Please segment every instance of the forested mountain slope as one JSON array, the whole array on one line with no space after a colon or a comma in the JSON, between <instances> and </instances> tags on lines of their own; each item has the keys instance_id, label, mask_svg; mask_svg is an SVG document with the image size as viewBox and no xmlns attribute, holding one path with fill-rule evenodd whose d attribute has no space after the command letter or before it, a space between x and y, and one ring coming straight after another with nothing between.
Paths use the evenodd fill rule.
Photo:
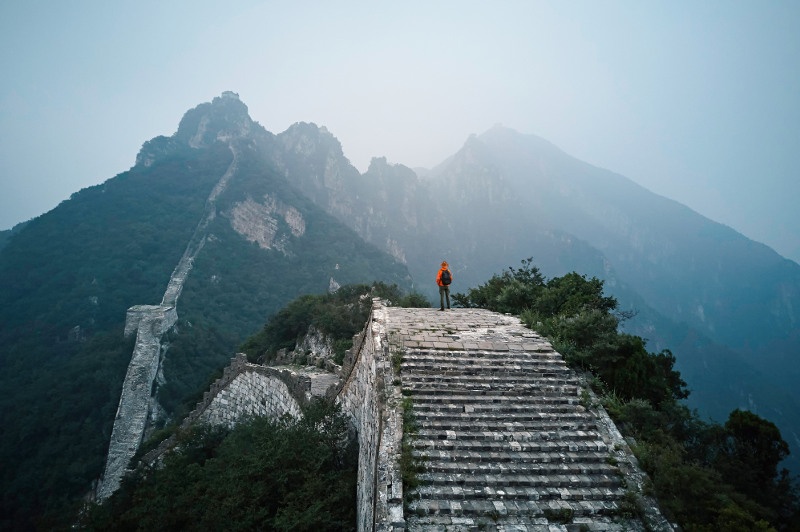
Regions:
<instances>
[{"instance_id":1,"label":"forested mountain slope","mask_svg":"<svg viewBox=\"0 0 800 532\"><path fill-rule=\"evenodd\" d=\"M460 150L424 175L378 156L363 175L350 164L338 139L324 127L301 122L276 135L252 120L245 105L231 92L187 111L175 134L146 141L131 170L79 192L48 213L0 235L0 385L5 392L0 400L3 528L28 528L33 517L56 511L88 491L101 472L133 340L122 338L127 308L160 303L172 273L190 242L202 244L179 296L177 325L162 339L165 352L154 396L157 420L180 415L193 394L199 393L245 338L259 330L268 317L300 294L325 292L341 284L380 281L417 289L438 300L434 279L441 259L449 260L455 276L453 291L464 291L528 257L549 277L576 271L601 278L622 309L639 312L622 327L649 340L649 350L671 349L691 392L691 405L721 421L735 408L747 408L776 423L797 459L800 449L799 347L800 267L763 246L672 201L653 194L625 178L574 159L542 139L499 127L469 138Z\"/></svg>"},{"instance_id":2,"label":"forested mountain slope","mask_svg":"<svg viewBox=\"0 0 800 532\"><path fill-rule=\"evenodd\" d=\"M0 387L4 390L0 402L3 525L4 529L30 529L33 518L51 512L61 515L66 504L89 491L93 481L100 476L133 340L123 338L126 310L133 305L160 303L173 270L191 239L200 233L204 243L178 299L178 322L165 340L166 353L155 395L165 417L182 415L187 400L203 391L215 371L227 364L240 342L261 328L268 317L300 294L323 293L338 283L384 281L406 287L411 283L405 267L367 242L308 200L266 157L275 138L248 117L246 106L230 93L187 112L175 135L146 142L133 168L101 184L81 191L11 236L0 253ZM216 195L210 222L198 229L213 190ZM229 180L220 188L220 179L232 168Z\"/></svg>"}]
</instances>

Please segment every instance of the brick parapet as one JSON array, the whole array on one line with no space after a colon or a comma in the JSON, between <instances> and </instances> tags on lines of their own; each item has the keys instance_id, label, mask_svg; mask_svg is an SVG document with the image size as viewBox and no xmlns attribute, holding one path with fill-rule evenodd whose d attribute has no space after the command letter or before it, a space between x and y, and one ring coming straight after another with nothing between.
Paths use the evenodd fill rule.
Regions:
<instances>
[{"instance_id":1,"label":"brick parapet","mask_svg":"<svg viewBox=\"0 0 800 532\"><path fill-rule=\"evenodd\" d=\"M288 370L258 365L247 362L246 354L239 353L231 359L231 363L223 370L223 375L213 383L204 394L203 398L181 424L181 428L185 429L196 423L218 424L231 426L246 416L265 416L280 417L285 414L298 418L301 414L302 408L311 398L311 380L309 376ZM150 465L175 445L177 438L173 435L143 457L142 462Z\"/></svg>"},{"instance_id":2,"label":"brick parapet","mask_svg":"<svg viewBox=\"0 0 800 532\"><path fill-rule=\"evenodd\" d=\"M249 363L245 354L239 353L232 358L229 366L224 369L223 376L216 380L204 394L202 401L198 402L195 408L184 421L182 426L186 427L201 420L208 410L214 403L220 395L230 394L231 385L243 374L252 374L261 376L266 380L286 389L284 396L286 401L285 411L297 411L311 399L311 378L307 375L285 369L281 369ZM254 398L260 394L271 393L262 390L258 384L259 379L251 379L244 380L249 383L250 391ZM247 385L242 384L246 389L239 393L248 393ZM241 406L246 410L251 410L257 408ZM235 421L236 416L224 416Z\"/></svg>"}]
</instances>

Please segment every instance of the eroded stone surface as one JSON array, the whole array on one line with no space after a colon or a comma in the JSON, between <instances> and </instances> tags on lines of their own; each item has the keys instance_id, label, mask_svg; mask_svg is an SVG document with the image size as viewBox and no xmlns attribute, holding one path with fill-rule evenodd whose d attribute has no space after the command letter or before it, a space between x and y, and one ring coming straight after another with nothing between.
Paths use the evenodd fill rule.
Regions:
<instances>
[{"instance_id":1,"label":"eroded stone surface","mask_svg":"<svg viewBox=\"0 0 800 532\"><path fill-rule=\"evenodd\" d=\"M524 327L517 318L477 309L448 310L387 308L387 332L391 346L402 358L401 377L403 394L411 398L418 429L413 436L414 454L426 467L407 507L406 524L408 530L575 530L606 531L671 530L656 508L631 516L629 492L641 494L641 476L626 445L603 410L592 406L588 390L546 339ZM653 506L652 502L639 496L639 504Z\"/></svg>"},{"instance_id":2,"label":"eroded stone surface","mask_svg":"<svg viewBox=\"0 0 800 532\"><path fill-rule=\"evenodd\" d=\"M246 239L255 243L263 249L276 249L284 251L287 235L281 231L280 221L285 222L289 233L295 237L301 237L305 232L305 221L302 215L296 208L282 203L268 193L260 203L250 198L236 204L228 214L232 228Z\"/></svg>"}]
</instances>

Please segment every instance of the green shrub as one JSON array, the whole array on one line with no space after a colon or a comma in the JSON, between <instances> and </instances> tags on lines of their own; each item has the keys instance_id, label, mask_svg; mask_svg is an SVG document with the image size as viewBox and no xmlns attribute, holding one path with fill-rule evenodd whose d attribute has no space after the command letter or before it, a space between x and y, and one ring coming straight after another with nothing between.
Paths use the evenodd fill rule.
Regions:
<instances>
[{"instance_id":1,"label":"green shrub","mask_svg":"<svg viewBox=\"0 0 800 532\"><path fill-rule=\"evenodd\" d=\"M401 445L401 451L399 467L403 483L404 497L404 502L407 503L411 501L413 492L421 483L419 475L425 471L424 463L413 454L413 441L419 429L416 419L413 413L413 405L411 397L404 397L401 404L403 421L403 435Z\"/></svg>"},{"instance_id":2,"label":"green shrub","mask_svg":"<svg viewBox=\"0 0 800 532\"><path fill-rule=\"evenodd\" d=\"M372 298L376 297L394 302L419 303L425 299L421 296L413 293L404 297L397 286L378 282L371 285L362 284L346 285L339 288L336 292L319 295L304 295L294 300L269 319L261 331L244 342L241 348L251 362L268 362L274 359L279 349L293 350L299 339L313 327L331 341L334 349L334 360L341 365L346 350L352 347L352 337L363 329L372 309Z\"/></svg>"},{"instance_id":3,"label":"green shrub","mask_svg":"<svg viewBox=\"0 0 800 532\"><path fill-rule=\"evenodd\" d=\"M355 528L357 451L348 439L349 421L333 403L319 401L306 408L302 420L256 418L238 425L232 430L199 426L183 433L179 446L165 457L163 467L139 471L124 481L121 489L101 505L92 506L82 516L79 528L85 530L347 530Z\"/></svg>"}]
</instances>

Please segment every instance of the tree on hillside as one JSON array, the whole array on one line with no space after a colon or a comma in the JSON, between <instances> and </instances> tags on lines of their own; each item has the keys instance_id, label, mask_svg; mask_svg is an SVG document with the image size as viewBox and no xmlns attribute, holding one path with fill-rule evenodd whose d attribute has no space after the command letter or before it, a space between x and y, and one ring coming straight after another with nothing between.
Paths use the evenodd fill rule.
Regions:
<instances>
[{"instance_id":1,"label":"tree on hillside","mask_svg":"<svg viewBox=\"0 0 800 532\"><path fill-rule=\"evenodd\" d=\"M763 505L770 506L785 488L788 481L788 472L785 468L779 472L778 466L782 460L789 455L789 446L783 439L778 428L771 422L751 412L737 409L731 412L724 426L724 431L720 431L719 453L716 457L715 466L720 472L725 480L741 492Z\"/></svg>"}]
</instances>

